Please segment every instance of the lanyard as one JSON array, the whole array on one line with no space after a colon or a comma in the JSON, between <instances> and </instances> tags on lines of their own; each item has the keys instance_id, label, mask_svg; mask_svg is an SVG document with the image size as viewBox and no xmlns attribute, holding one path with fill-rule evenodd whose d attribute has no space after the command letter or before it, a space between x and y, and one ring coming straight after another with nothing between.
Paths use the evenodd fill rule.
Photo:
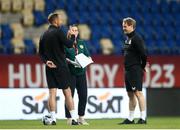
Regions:
<instances>
[{"instance_id":1,"label":"lanyard","mask_svg":"<svg viewBox=\"0 0 180 130\"><path fill-rule=\"evenodd\" d=\"M78 53L78 47L76 42L74 45L75 53L76 56Z\"/></svg>"}]
</instances>

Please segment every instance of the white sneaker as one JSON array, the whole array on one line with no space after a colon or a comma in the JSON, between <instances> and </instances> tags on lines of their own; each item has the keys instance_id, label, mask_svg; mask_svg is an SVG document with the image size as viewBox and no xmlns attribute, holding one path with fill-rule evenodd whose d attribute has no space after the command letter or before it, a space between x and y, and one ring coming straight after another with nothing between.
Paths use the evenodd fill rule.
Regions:
<instances>
[{"instance_id":1,"label":"white sneaker","mask_svg":"<svg viewBox=\"0 0 180 130\"><path fill-rule=\"evenodd\" d=\"M77 120L80 125L89 125L89 124L84 118L80 118L78 119Z\"/></svg>"},{"instance_id":2,"label":"white sneaker","mask_svg":"<svg viewBox=\"0 0 180 130\"><path fill-rule=\"evenodd\" d=\"M54 119L50 116L49 115L45 115L44 117L43 115L42 121L44 125L56 125L56 119L54 117Z\"/></svg>"}]
</instances>

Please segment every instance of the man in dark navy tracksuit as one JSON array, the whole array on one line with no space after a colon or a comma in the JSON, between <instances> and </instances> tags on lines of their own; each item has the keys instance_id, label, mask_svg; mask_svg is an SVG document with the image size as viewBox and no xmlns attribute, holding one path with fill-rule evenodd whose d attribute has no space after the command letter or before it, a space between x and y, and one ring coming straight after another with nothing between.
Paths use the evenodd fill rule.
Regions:
<instances>
[{"instance_id":1,"label":"man in dark navy tracksuit","mask_svg":"<svg viewBox=\"0 0 180 130\"><path fill-rule=\"evenodd\" d=\"M146 106L145 99L142 92L143 72L145 69L147 57L145 46L143 39L135 32L136 22L133 18L128 17L123 19L123 25L122 23L124 33L127 37L127 40L125 41L124 48L124 56L125 76L125 81L126 89L128 94L129 100L129 117L126 119L121 123L119 124L134 124L134 111L138 100L138 102L141 116L137 123L138 124L146 124Z\"/></svg>"},{"instance_id":2,"label":"man in dark navy tracksuit","mask_svg":"<svg viewBox=\"0 0 180 130\"><path fill-rule=\"evenodd\" d=\"M66 60L64 46L68 47L68 48L72 47L75 40L75 33L70 29L68 33L72 35L71 39L67 39L66 35L58 28L62 25L62 16L57 13L53 13L49 15L48 20L50 25L49 26L48 30L44 32L40 39L39 48L39 53L42 60L46 65L46 74L47 82L49 90L49 100L48 98L49 115L45 118L50 118L52 121L51 125L56 125L55 108L56 110L56 96L57 88L63 90L63 95L64 93L66 105L68 109L69 110L73 120L72 119L71 125L78 125L78 123L75 119L74 104L70 88L71 82L71 78L69 69Z\"/></svg>"}]
</instances>

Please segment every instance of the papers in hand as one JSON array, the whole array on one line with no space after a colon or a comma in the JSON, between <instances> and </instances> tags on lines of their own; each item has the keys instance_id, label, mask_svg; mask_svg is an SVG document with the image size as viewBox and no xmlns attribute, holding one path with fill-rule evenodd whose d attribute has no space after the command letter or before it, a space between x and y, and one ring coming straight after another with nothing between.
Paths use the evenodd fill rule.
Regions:
<instances>
[{"instance_id":1,"label":"papers in hand","mask_svg":"<svg viewBox=\"0 0 180 130\"><path fill-rule=\"evenodd\" d=\"M70 62L69 63L74 65L74 67L82 68L81 67L79 63L78 63L76 59L74 60L76 61L71 60L68 58L66 58L66 61Z\"/></svg>"},{"instance_id":2,"label":"papers in hand","mask_svg":"<svg viewBox=\"0 0 180 130\"><path fill-rule=\"evenodd\" d=\"M86 56L82 53L79 54L75 56L75 57L77 61L81 66L83 68L84 68L88 65L92 63L93 63L92 59Z\"/></svg>"}]
</instances>

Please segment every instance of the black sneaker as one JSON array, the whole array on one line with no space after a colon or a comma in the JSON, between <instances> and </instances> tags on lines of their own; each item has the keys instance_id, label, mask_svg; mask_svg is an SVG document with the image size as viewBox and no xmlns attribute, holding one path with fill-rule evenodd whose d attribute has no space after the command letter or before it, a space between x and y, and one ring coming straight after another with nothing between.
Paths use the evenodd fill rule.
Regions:
<instances>
[{"instance_id":1,"label":"black sneaker","mask_svg":"<svg viewBox=\"0 0 180 130\"><path fill-rule=\"evenodd\" d=\"M122 122L117 124L120 124L118 125L123 124L135 124L134 120L130 121L129 119L126 119Z\"/></svg>"},{"instance_id":2,"label":"black sneaker","mask_svg":"<svg viewBox=\"0 0 180 130\"><path fill-rule=\"evenodd\" d=\"M56 121L52 121L51 125L56 125Z\"/></svg>"},{"instance_id":3,"label":"black sneaker","mask_svg":"<svg viewBox=\"0 0 180 130\"><path fill-rule=\"evenodd\" d=\"M80 124L76 121L72 119L71 125L78 125Z\"/></svg>"},{"instance_id":4,"label":"black sneaker","mask_svg":"<svg viewBox=\"0 0 180 130\"><path fill-rule=\"evenodd\" d=\"M135 124L147 124L147 121L142 119L139 119L137 123Z\"/></svg>"}]
</instances>

